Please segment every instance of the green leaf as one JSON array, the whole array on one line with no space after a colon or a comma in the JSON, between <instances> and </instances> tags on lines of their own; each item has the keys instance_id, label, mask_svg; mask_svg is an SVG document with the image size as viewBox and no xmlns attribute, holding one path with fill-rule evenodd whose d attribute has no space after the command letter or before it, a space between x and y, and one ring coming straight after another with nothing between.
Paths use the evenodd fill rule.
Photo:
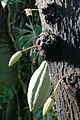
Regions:
<instances>
[{"instance_id":1,"label":"green leaf","mask_svg":"<svg viewBox=\"0 0 80 120\"><path fill-rule=\"evenodd\" d=\"M38 57L38 64L40 65L43 60L43 58L41 54L39 52Z\"/></svg>"},{"instance_id":2,"label":"green leaf","mask_svg":"<svg viewBox=\"0 0 80 120\"><path fill-rule=\"evenodd\" d=\"M27 29L19 29L20 36L22 36L27 33L28 34L32 33L32 31Z\"/></svg>"},{"instance_id":3,"label":"green leaf","mask_svg":"<svg viewBox=\"0 0 80 120\"><path fill-rule=\"evenodd\" d=\"M31 46L32 42L33 36L32 34L28 34L28 35L23 36L18 40L21 47L25 47L23 48Z\"/></svg>"},{"instance_id":4,"label":"green leaf","mask_svg":"<svg viewBox=\"0 0 80 120\"><path fill-rule=\"evenodd\" d=\"M32 39L28 40L30 41L25 42L24 46L23 44L24 48L28 48L28 47L32 46Z\"/></svg>"},{"instance_id":5,"label":"green leaf","mask_svg":"<svg viewBox=\"0 0 80 120\"><path fill-rule=\"evenodd\" d=\"M4 85L0 85L0 104L3 103L7 103L11 100L13 99L14 93L12 87L8 87Z\"/></svg>"},{"instance_id":6,"label":"green leaf","mask_svg":"<svg viewBox=\"0 0 80 120\"><path fill-rule=\"evenodd\" d=\"M32 30L32 28L31 24L26 23L25 25L27 25L25 26Z\"/></svg>"},{"instance_id":7,"label":"green leaf","mask_svg":"<svg viewBox=\"0 0 80 120\"><path fill-rule=\"evenodd\" d=\"M34 26L34 29L37 37L41 32L41 26L37 24Z\"/></svg>"}]
</instances>

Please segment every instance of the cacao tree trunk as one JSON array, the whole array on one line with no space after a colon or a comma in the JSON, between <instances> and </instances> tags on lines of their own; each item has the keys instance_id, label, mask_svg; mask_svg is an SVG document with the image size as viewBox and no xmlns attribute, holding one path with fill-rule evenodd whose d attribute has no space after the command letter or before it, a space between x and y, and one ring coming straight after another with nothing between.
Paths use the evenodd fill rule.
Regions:
<instances>
[{"instance_id":1,"label":"cacao tree trunk","mask_svg":"<svg viewBox=\"0 0 80 120\"><path fill-rule=\"evenodd\" d=\"M37 43L40 44L39 40L40 41L42 41L41 43L44 54L45 59L47 60L49 64L50 74L50 78L52 82L53 86L55 86L60 78L64 75L69 74L69 76L66 76L60 84L58 88L56 93L57 93L54 97L54 105L57 117L58 120L80 120L80 0L36 0L37 5L39 10L41 21L42 29L42 33L37 40ZM49 45L47 39L48 39L50 43ZM49 38L52 36L51 41ZM55 39L53 39L53 36L55 36ZM45 43L44 45L44 41L46 41Z\"/></svg>"}]
</instances>

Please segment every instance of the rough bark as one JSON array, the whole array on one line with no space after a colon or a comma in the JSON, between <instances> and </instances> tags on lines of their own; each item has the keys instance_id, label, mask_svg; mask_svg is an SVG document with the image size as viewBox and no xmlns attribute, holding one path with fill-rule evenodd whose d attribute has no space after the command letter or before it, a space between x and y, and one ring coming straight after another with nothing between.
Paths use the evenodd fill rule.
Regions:
<instances>
[{"instance_id":1,"label":"rough bark","mask_svg":"<svg viewBox=\"0 0 80 120\"><path fill-rule=\"evenodd\" d=\"M72 74L68 77L65 77L65 78L61 83L58 88L57 93L54 97L54 103L55 109L57 116L58 120L80 120L80 0L36 0L40 15L42 27L42 33L37 40L37 44L43 45L42 46L42 51L44 52L44 56L47 60L49 64L50 73L50 77L54 87L56 85L58 80L64 75L67 74ZM49 40L49 45L47 39L50 40L49 38L50 36L53 38L55 38L55 41L54 39L50 41ZM76 71L78 72L75 73L75 70ZM70 73L72 73L73 71L73 74Z\"/></svg>"}]
</instances>

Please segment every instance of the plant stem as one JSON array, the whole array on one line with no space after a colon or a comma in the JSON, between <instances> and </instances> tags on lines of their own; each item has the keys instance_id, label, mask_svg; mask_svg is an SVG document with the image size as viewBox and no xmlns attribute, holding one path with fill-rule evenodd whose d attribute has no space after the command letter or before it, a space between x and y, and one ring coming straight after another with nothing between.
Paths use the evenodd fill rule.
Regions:
<instances>
[{"instance_id":1,"label":"plant stem","mask_svg":"<svg viewBox=\"0 0 80 120\"><path fill-rule=\"evenodd\" d=\"M38 11L38 9L32 9L30 10L37 11Z\"/></svg>"},{"instance_id":2,"label":"plant stem","mask_svg":"<svg viewBox=\"0 0 80 120\"><path fill-rule=\"evenodd\" d=\"M50 96L52 97L50 98L53 98L56 92L59 85L64 78L68 76L69 78L71 75L75 75L80 69L78 69L80 68L76 69L75 73L74 70L72 73L63 75L58 81L55 87L53 92L52 92Z\"/></svg>"},{"instance_id":3,"label":"plant stem","mask_svg":"<svg viewBox=\"0 0 80 120\"><path fill-rule=\"evenodd\" d=\"M21 50L21 52L26 52L26 51L36 47L39 47L39 45L34 45L25 49Z\"/></svg>"},{"instance_id":4,"label":"plant stem","mask_svg":"<svg viewBox=\"0 0 80 120\"><path fill-rule=\"evenodd\" d=\"M62 78L61 76L61 79L58 80L58 82L55 87L53 93L52 91L51 96L53 99L55 92L56 94L57 89L59 85L63 79L64 78L67 76L65 74Z\"/></svg>"}]
</instances>

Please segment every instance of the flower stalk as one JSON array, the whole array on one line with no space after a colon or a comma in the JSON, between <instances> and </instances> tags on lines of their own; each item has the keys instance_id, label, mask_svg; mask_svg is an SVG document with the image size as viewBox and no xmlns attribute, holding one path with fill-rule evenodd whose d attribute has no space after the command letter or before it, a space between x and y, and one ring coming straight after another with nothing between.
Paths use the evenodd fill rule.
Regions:
<instances>
[{"instance_id":1,"label":"flower stalk","mask_svg":"<svg viewBox=\"0 0 80 120\"><path fill-rule=\"evenodd\" d=\"M51 94L51 98L53 98L56 92L59 85L63 79L64 78L67 76L65 75L59 79L55 87L53 92Z\"/></svg>"},{"instance_id":2,"label":"flower stalk","mask_svg":"<svg viewBox=\"0 0 80 120\"><path fill-rule=\"evenodd\" d=\"M22 56L22 53L27 51L28 50L33 49L31 48L39 47L39 45L36 45L29 47L20 51L18 51L14 54L12 55L9 61L9 66L11 66L15 64Z\"/></svg>"},{"instance_id":3,"label":"flower stalk","mask_svg":"<svg viewBox=\"0 0 80 120\"><path fill-rule=\"evenodd\" d=\"M33 46L26 48L20 51L22 52L26 52L26 51L31 49L34 48L39 47L39 45L33 45Z\"/></svg>"}]
</instances>

